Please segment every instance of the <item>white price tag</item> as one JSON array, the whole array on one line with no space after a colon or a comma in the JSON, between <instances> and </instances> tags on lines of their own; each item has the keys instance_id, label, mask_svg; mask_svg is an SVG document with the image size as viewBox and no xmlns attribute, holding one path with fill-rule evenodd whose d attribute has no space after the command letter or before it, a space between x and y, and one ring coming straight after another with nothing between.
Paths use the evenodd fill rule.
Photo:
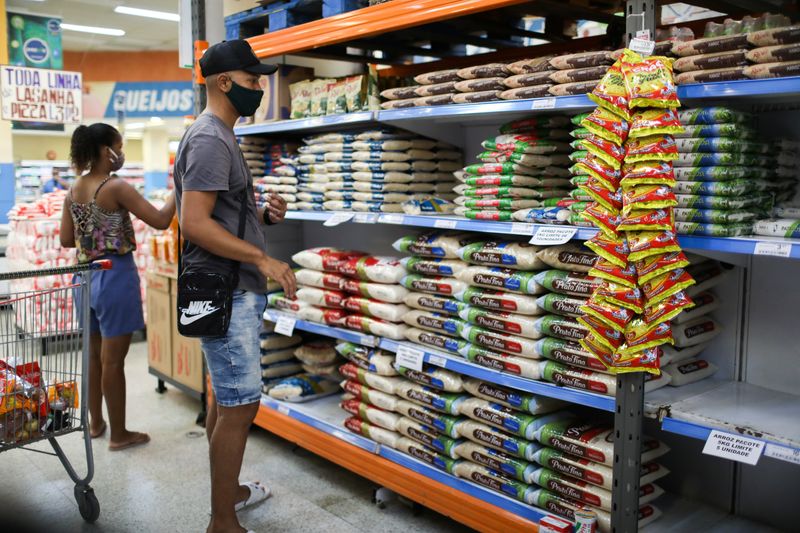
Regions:
<instances>
[{"instance_id":1,"label":"white price tag","mask_svg":"<svg viewBox=\"0 0 800 533\"><path fill-rule=\"evenodd\" d=\"M636 32L635 36L637 39L650 40L650 30L646 29L645 30L641 30Z\"/></svg>"},{"instance_id":2,"label":"white price tag","mask_svg":"<svg viewBox=\"0 0 800 533\"><path fill-rule=\"evenodd\" d=\"M345 222L349 221L354 218L354 213L340 212L335 213L323 223L324 226L331 227L337 226Z\"/></svg>"},{"instance_id":3,"label":"white price tag","mask_svg":"<svg viewBox=\"0 0 800 533\"><path fill-rule=\"evenodd\" d=\"M757 242L754 249L754 255L762 255L782 257L790 257L792 247L792 243L764 242Z\"/></svg>"},{"instance_id":4,"label":"white price tag","mask_svg":"<svg viewBox=\"0 0 800 533\"><path fill-rule=\"evenodd\" d=\"M280 316L277 320L275 325L274 332L286 336L292 336L296 323L296 319L291 317L285 316Z\"/></svg>"},{"instance_id":5,"label":"white price tag","mask_svg":"<svg viewBox=\"0 0 800 533\"><path fill-rule=\"evenodd\" d=\"M655 41L637 38L633 38L630 42L628 46L629 49L638 53L644 56L649 56L653 53L655 46Z\"/></svg>"},{"instance_id":6,"label":"white price tag","mask_svg":"<svg viewBox=\"0 0 800 533\"><path fill-rule=\"evenodd\" d=\"M400 345L396 353L396 363L401 366L413 370L422 371L422 367L424 358L424 352L420 350L403 345Z\"/></svg>"},{"instance_id":7,"label":"white price tag","mask_svg":"<svg viewBox=\"0 0 800 533\"><path fill-rule=\"evenodd\" d=\"M547 97L545 98L538 98L533 100L532 105L532 109L535 110L551 109L555 108L556 104L556 97Z\"/></svg>"},{"instance_id":8,"label":"white price tag","mask_svg":"<svg viewBox=\"0 0 800 533\"><path fill-rule=\"evenodd\" d=\"M765 443L762 441L717 430L712 430L704 446L703 453L706 454L752 465L756 465L763 451Z\"/></svg>"},{"instance_id":9,"label":"white price tag","mask_svg":"<svg viewBox=\"0 0 800 533\"><path fill-rule=\"evenodd\" d=\"M441 368L446 368L447 359L441 356L431 354L430 356L429 354L429 363L433 365L437 366Z\"/></svg>"},{"instance_id":10,"label":"white price tag","mask_svg":"<svg viewBox=\"0 0 800 533\"><path fill-rule=\"evenodd\" d=\"M455 229L457 226L457 220L441 219L437 219L434 224L434 228L451 229Z\"/></svg>"},{"instance_id":11,"label":"white price tag","mask_svg":"<svg viewBox=\"0 0 800 533\"><path fill-rule=\"evenodd\" d=\"M378 347L379 341L377 337L369 335L364 335L360 337L360 344L367 346L374 347Z\"/></svg>"},{"instance_id":12,"label":"white price tag","mask_svg":"<svg viewBox=\"0 0 800 533\"><path fill-rule=\"evenodd\" d=\"M379 222L389 224L399 224L401 225L405 223L404 215L394 214L387 214L379 216Z\"/></svg>"},{"instance_id":13,"label":"white price tag","mask_svg":"<svg viewBox=\"0 0 800 533\"><path fill-rule=\"evenodd\" d=\"M511 229L510 233L520 235L531 235L533 231L533 225L529 223L521 223L515 222L511 224Z\"/></svg>"},{"instance_id":14,"label":"white price tag","mask_svg":"<svg viewBox=\"0 0 800 533\"><path fill-rule=\"evenodd\" d=\"M537 227L534 231L533 235L529 242L535 245L559 245L569 242L576 234L578 228L566 226L545 226L543 227Z\"/></svg>"},{"instance_id":15,"label":"white price tag","mask_svg":"<svg viewBox=\"0 0 800 533\"><path fill-rule=\"evenodd\" d=\"M776 459L800 465L800 450L787 447L771 443L767 443L765 448L764 455Z\"/></svg>"},{"instance_id":16,"label":"white price tag","mask_svg":"<svg viewBox=\"0 0 800 533\"><path fill-rule=\"evenodd\" d=\"M289 407L281 404L280 403L277 407L277 410L281 413L285 415L289 415L290 411Z\"/></svg>"},{"instance_id":17,"label":"white price tag","mask_svg":"<svg viewBox=\"0 0 800 533\"><path fill-rule=\"evenodd\" d=\"M359 223L376 223L378 220L378 215L375 213L357 213L354 217L354 222Z\"/></svg>"}]
</instances>

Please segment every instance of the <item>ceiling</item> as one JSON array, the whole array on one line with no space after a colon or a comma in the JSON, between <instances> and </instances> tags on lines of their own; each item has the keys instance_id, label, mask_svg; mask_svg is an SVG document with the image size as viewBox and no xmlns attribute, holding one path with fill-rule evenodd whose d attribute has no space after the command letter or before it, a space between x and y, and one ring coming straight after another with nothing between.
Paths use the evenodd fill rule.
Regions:
<instances>
[{"instance_id":1,"label":"ceiling","mask_svg":"<svg viewBox=\"0 0 800 533\"><path fill-rule=\"evenodd\" d=\"M178 50L178 23L150 18L115 13L114 8L118 5L178 13L178 0L46 0L42 1L26 0L6 0L7 10L35 14L61 17L64 23L120 29L126 32L124 36L117 37L63 30L62 45L64 50L81 51L104 50L115 51L166 50Z\"/></svg>"}]
</instances>

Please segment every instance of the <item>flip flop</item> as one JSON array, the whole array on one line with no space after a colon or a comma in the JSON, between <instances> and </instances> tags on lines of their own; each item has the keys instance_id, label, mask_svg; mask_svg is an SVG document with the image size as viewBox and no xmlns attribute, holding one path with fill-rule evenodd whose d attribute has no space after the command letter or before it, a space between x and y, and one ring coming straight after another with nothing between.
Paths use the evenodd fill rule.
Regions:
<instances>
[{"instance_id":1,"label":"flip flop","mask_svg":"<svg viewBox=\"0 0 800 533\"><path fill-rule=\"evenodd\" d=\"M150 436L144 433L139 433L137 438L131 441L124 444L118 445L109 445L109 451L115 452L120 451L148 443L150 440Z\"/></svg>"},{"instance_id":2,"label":"flip flop","mask_svg":"<svg viewBox=\"0 0 800 533\"><path fill-rule=\"evenodd\" d=\"M242 484L249 489L250 493L246 500L236 503L235 510L237 512L246 508L254 506L266 500L271 496L271 492L269 488L260 484L260 482L246 482Z\"/></svg>"},{"instance_id":3,"label":"flip flop","mask_svg":"<svg viewBox=\"0 0 800 533\"><path fill-rule=\"evenodd\" d=\"M90 436L93 440L94 439L102 437L105 433L107 429L107 424L104 420L101 428L100 431L96 433L92 433L90 429Z\"/></svg>"}]
</instances>

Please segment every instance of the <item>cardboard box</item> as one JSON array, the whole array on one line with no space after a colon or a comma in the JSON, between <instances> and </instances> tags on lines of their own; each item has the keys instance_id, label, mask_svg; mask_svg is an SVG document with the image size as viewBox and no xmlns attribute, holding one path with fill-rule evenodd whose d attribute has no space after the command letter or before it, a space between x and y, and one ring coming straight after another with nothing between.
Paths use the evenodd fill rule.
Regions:
<instances>
[{"instance_id":1,"label":"cardboard box","mask_svg":"<svg viewBox=\"0 0 800 533\"><path fill-rule=\"evenodd\" d=\"M154 274L148 274L146 291L147 323L148 361L149 366L167 377L172 377L172 322L174 322L174 316L170 293L170 279Z\"/></svg>"},{"instance_id":2,"label":"cardboard box","mask_svg":"<svg viewBox=\"0 0 800 533\"><path fill-rule=\"evenodd\" d=\"M202 392L203 388L204 368L203 354L201 349L200 340L196 338L187 338L178 333L177 320L171 320L172 356L172 378L178 382L197 392ZM177 280L171 280L171 294L170 298L172 309L177 309Z\"/></svg>"},{"instance_id":3,"label":"cardboard box","mask_svg":"<svg viewBox=\"0 0 800 533\"><path fill-rule=\"evenodd\" d=\"M261 103L253 118L253 123L263 123L289 119L291 108L291 100L288 86L296 82L314 78L314 70L310 68L287 65L280 65L278 71L271 75L262 78L264 86L264 94Z\"/></svg>"}]
</instances>

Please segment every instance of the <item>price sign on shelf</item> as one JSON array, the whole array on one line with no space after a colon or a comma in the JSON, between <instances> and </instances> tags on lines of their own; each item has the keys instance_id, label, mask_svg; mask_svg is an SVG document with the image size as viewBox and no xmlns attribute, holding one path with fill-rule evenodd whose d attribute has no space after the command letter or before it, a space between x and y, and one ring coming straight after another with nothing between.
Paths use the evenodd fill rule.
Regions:
<instances>
[{"instance_id":1,"label":"price sign on shelf","mask_svg":"<svg viewBox=\"0 0 800 533\"><path fill-rule=\"evenodd\" d=\"M345 222L349 221L354 218L354 213L338 212L335 213L323 223L324 226L331 227L337 226Z\"/></svg>"},{"instance_id":2,"label":"price sign on shelf","mask_svg":"<svg viewBox=\"0 0 800 533\"><path fill-rule=\"evenodd\" d=\"M717 430L711 431L703 449L703 453L706 454L752 465L756 465L764 449L765 443L763 441L739 435L729 433Z\"/></svg>"},{"instance_id":3,"label":"price sign on shelf","mask_svg":"<svg viewBox=\"0 0 800 533\"><path fill-rule=\"evenodd\" d=\"M289 407L285 405L281 404L277 404L277 410L281 413L285 415L289 415L290 411Z\"/></svg>"},{"instance_id":4,"label":"price sign on shelf","mask_svg":"<svg viewBox=\"0 0 800 533\"><path fill-rule=\"evenodd\" d=\"M447 229L455 229L457 226L457 221L448 219L437 219L434 223L434 228Z\"/></svg>"},{"instance_id":5,"label":"price sign on shelf","mask_svg":"<svg viewBox=\"0 0 800 533\"><path fill-rule=\"evenodd\" d=\"M511 229L510 233L520 235L531 235L533 231L533 225L529 223L521 223L515 222L511 224Z\"/></svg>"},{"instance_id":6,"label":"price sign on shelf","mask_svg":"<svg viewBox=\"0 0 800 533\"><path fill-rule=\"evenodd\" d=\"M378 220L378 215L374 213L358 213L354 215L354 222L359 223L376 223Z\"/></svg>"},{"instance_id":7,"label":"price sign on shelf","mask_svg":"<svg viewBox=\"0 0 800 533\"><path fill-rule=\"evenodd\" d=\"M655 42L651 40L647 39L637 38L633 38L630 42L628 48L644 56L649 56L653 53L655 46Z\"/></svg>"},{"instance_id":8,"label":"price sign on shelf","mask_svg":"<svg viewBox=\"0 0 800 533\"><path fill-rule=\"evenodd\" d=\"M396 364L409 369L418 371L422 371L422 367L424 358L424 352L420 350L404 345L400 345L397 350L396 355Z\"/></svg>"},{"instance_id":9,"label":"price sign on shelf","mask_svg":"<svg viewBox=\"0 0 800 533\"><path fill-rule=\"evenodd\" d=\"M399 224L401 225L405 223L405 219L403 215L395 214L387 214L379 216L379 222L383 223L392 224Z\"/></svg>"},{"instance_id":10,"label":"price sign on shelf","mask_svg":"<svg viewBox=\"0 0 800 533\"><path fill-rule=\"evenodd\" d=\"M765 448L764 455L776 459L800 465L800 450L770 443L768 443Z\"/></svg>"},{"instance_id":11,"label":"price sign on shelf","mask_svg":"<svg viewBox=\"0 0 800 533\"><path fill-rule=\"evenodd\" d=\"M555 108L556 104L556 97L547 97L545 98L538 98L533 100L532 105L532 109L535 110L551 109Z\"/></svg>"},{"instance_id":12,"label":"price sign on shelf","mask_svg":"<svg viewBox=\"0 0 800 533\"><path fill-rule=\"evenodd\" d=\"M569 242L575 235L577 231L577 228L565 226L545 226L535 228L532 238L530 239L530 243L536 245L559 245Z\"/></svg>"},{"instance_id":13,"label":"price sign on shelf","mask_svg":"<svg viewBox=\"0 0 800 533\"><path fill-rule=\"evenodd\" d=\"M359 339L359 343L363 345L373 347L378 347L379 341L377 337L370 335L362 335Z\"/></svg>"},{"instance_id":14,"label":"price sign on shelf","mask_svg":"<svg viewBox=\"0 0 800 533\"><path fill-rule=\"evenodd\" d=\"M274 332L286 336L292 336L295 328L296 323L296 319L292 317L286 316L281 316L277 319Z\"/></svg>"},{"instance_id":15,"label":"price sign on shelf","mask_svg":"<svg viewBox=\"0 0 800 533\"><path fill-rule=\"evenodd\" d=\"M429 355L429 362L433 365L437 366L441 368L446 368L447 359L444 357L436 355Z\"/></svg>"},{"instance_id":16,"label":"price sign on shelf","mask_svg":"<svg viewBox=\"0 0 800 533\"><path fill-rule=\"evenodd\" d=\"M757 242L754 249L754 255L764 255L788 258L791 254L792 248L792 243L768 242L761 241L763 242Z\"/></svg>"}]
</instances>

